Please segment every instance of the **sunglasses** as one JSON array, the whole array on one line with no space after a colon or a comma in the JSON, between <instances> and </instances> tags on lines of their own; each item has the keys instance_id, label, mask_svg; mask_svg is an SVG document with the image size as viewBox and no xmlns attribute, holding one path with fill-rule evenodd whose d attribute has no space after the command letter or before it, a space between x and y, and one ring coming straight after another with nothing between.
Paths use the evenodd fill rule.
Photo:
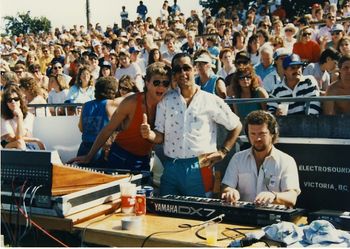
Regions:
<instances>
[{"instance_id":1,"label":"sunglasses","mask_svg":"<svg viewBox=\"0 0 350 249\"><path fill-rule=\"evenodd\" d=\"M157 87L161 85L165 87L168 87L170 85L170 81L168 80L161 81L159 80L155 80L152 82L155 87Z\"/></svg>"},{"instance_id":2,"label":"sunglasses","mask_svg":"<svg viewBox=\"0 0 350 249\"><path fill-rule=\"evenodd\" d=\"M182 66L178 65L174 66L174 68L172 70L174 74L182 72L182 70L185 72L190 72L192 69L193 68L189 65L185 64Z\"/></svg>"},{"instance_id":3,"label":"sunglasses","mask_svg":"<svg viewBox=\"0 0 350 249\"><path fill-rule=\"evenodd\" d=\"M57 70L58 69L62 69L62 67L60 66L56 66L58 67L53 67L53 69Z\"/></svg>"},{"instance_id":4,"label":"sunglasses","mask_svg":"<svg viewBox=\"0 0 350 249\"><path fill-rule=\"evenodd\" d=\"M335 19L335 16L329 16L326 18L331 19Z\"/></svg>"},{"instance_id":5,"label":"sunglasses","mask_svg":"<svg viewBox=\"0 0 350 249\"><path fill-rule=\"evenodd\" d=\"M6 101L9 103L13 102L14 100L16 102L20 100L20 98L18 97L13 97L15 98L10 98Z\"/></svg>"},{"instance_id":6,"label":"sunglasses","mask_svg":"<svg viewBox=\"0 0 350 249\"><path fill-rule=\"evenodd\" d=\"M338 35L342 32L340 31L335 31L330 34L332 35Z\"/></svg>"},{"instance_id":7,"label":"sunglasses","mask_svg":"<svg viewBox=\"0 0 350 249\"><path fill-rule=\"evenodd\" d=\"M293 30L291 29L286 29L285 32L293 32Z\"/></svg>"},{"instance_id":8,"label":"sunglasses","mask_svg":"<svg viewBox=\"0 0 350 249\"><path fill-rule=\"evenodd\" d=\"M237 78L240 80L244 80L245 79L250 80L252 78L251 75L242 75Z\"/></svg>"},{"instance_id":9,"label":"sunglasses","mask_svg":"<svg viewBox=\"0 0 350 249\"><path fill-rule=\"evenodd\" d=\"M249 61L244 60L240 60L235 62L238 66L240 64L246 64L244 65L249 64Z\"/></svg>"},{"instance_id":10,"label":"sunglasses","mask_svg":"<svg viewBox=\"0 0 350 249\"><path fill-rule=\"evenodd\" d=\"M311 33L303 33L302 37L303 35L303 37L310 36L311 36Z\"/></svg>"},{"instance_id":11,"label":"sunglasses","mask_svg":"<svg viewBox=\"0 0 350 249\"><path fill-rule=\"evenodd\" d=\"M119 90L122 91L127 91L128 92L132 90L126 87L119 87Z\"/></svg>"}]
</instances>

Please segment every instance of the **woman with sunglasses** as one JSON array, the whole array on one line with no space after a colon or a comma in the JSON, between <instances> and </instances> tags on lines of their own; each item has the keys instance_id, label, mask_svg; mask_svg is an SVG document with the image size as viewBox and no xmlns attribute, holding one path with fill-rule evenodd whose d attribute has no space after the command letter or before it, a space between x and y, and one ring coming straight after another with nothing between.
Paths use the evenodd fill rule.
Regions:
<instances>
[{"instance_id":1,"label":"woman with sunglasses","mask_svg":"<svg viewBox=\"0 0 350 249\"><path fill-rule=\"evenodd\" d=\"M300 30L298 42L296 42L293 46L293 53L294 53L298 54L301 58L301 60L308 63L313 62L315 63L319 61L321 50L320 46L316 41L312 40L312 38L313 30L308 26L307 26Z\"/></svg>"},{"instance_id":2,"label":"woman with sunglasses","mask_svg":"<svg viewBox=\"0 0 350 249\"><path fill-rule=\"evenodd\" d=\"M45 149L44 145L37 139L32 137L34 119L34 115L29 112L24 98L24 94L18 86L11 84L6 87L2 95L1 102L1 144L2 148L27 149L34 149L35 147L30 142L36 142L40 149Z\"/></svg>"},{"instance_id":3,"label":"woman with sunglasses","mask_svg":"<svg viewBox=\"0 0 350 249\"><path fill-rule=\"evenodd\" d=\"M252 98L268 98L268 94L265 89L260 86L258 77L255 73L254 68L250 65L238 68L233 78L230 85L227 90L228 96L232 96L234 98L245 98L243 99ZM253 103L251 104L242 104L236 105L235 103L232 107L235 113L241 118L243 118L248 115L251 111L258 110L266 110L266 103Z\"/></svg>"}]
</instances>

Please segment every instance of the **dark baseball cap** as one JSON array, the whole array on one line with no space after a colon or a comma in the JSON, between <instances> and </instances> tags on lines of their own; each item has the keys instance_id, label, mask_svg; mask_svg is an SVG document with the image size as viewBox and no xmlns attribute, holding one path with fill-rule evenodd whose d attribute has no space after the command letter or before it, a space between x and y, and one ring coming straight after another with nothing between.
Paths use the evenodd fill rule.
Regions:
<instances>
[{"instance_id":1,"label":"dark baseball cap","mask_svg":"<svg viewBox=\"0 0 350 249\"><path fill-rule=\"evenodd\" d=\"M293 53L293 54L290 55L286 57L283 61L283 68L286 69L290 66L295 65L304 65L304 62L302 62L299 55Z\"/></svg>"}]
</instances>

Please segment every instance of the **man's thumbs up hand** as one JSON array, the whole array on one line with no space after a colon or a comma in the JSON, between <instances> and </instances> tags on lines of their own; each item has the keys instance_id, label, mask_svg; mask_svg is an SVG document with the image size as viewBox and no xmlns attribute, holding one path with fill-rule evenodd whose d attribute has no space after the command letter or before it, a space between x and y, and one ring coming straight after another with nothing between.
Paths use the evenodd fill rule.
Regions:
<instances>
[{"instance_id":1,"label":"man's thumbs up hand","mask_svg":"<svg viewBox=\"0 0 350 249\"><path fill-rule=\"evenodd\" d=\"M141 136L145 139L151 139L151 132L152 132L149 124L148 123L148 119L146 114L144 113L143 115L143 119L140 130L141 132Z\"/></svg>"}]
</instances>

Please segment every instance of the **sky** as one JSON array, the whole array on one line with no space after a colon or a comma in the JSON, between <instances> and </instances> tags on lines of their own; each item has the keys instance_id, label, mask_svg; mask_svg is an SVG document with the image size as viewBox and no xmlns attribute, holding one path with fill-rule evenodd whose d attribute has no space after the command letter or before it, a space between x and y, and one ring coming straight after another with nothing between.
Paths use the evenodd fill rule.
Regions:
<instances>
[{"instance_id":1,"label":"sky","mask_svg":"<svg viewBox=\"0 0 350 249\"><path fill-rule=\"evenodd\" d=\"M4 30L3 17L8 15L15 16L19 11L20 13L30 11L30 15L33 17L45 16L50 20L53 28L57 27L61 28L63 24L67 28L71 27L75 24L80 25L82 24L86 26L86 21L85 6L86 0L0 0L0 13L1 19L0 24L0 28L3 33ZM120 14L121 8L124 4L129 14L129 18L132 20L137 18L136 9L139 4L139 0L90 0L90 8L91 12L90 17L92 24L100 23L103 28L107 26L117 23L121 26L120 21ZM199 0L177 0L182 12L188 17L191 9L196 9L199 13L202 8L199 3ZM144 4L147 6L149 15L154 19L158 17L164 0L143 0ZM171 5L173 4L173 0L168 0Z\"/></svg>"}]
</instances>

